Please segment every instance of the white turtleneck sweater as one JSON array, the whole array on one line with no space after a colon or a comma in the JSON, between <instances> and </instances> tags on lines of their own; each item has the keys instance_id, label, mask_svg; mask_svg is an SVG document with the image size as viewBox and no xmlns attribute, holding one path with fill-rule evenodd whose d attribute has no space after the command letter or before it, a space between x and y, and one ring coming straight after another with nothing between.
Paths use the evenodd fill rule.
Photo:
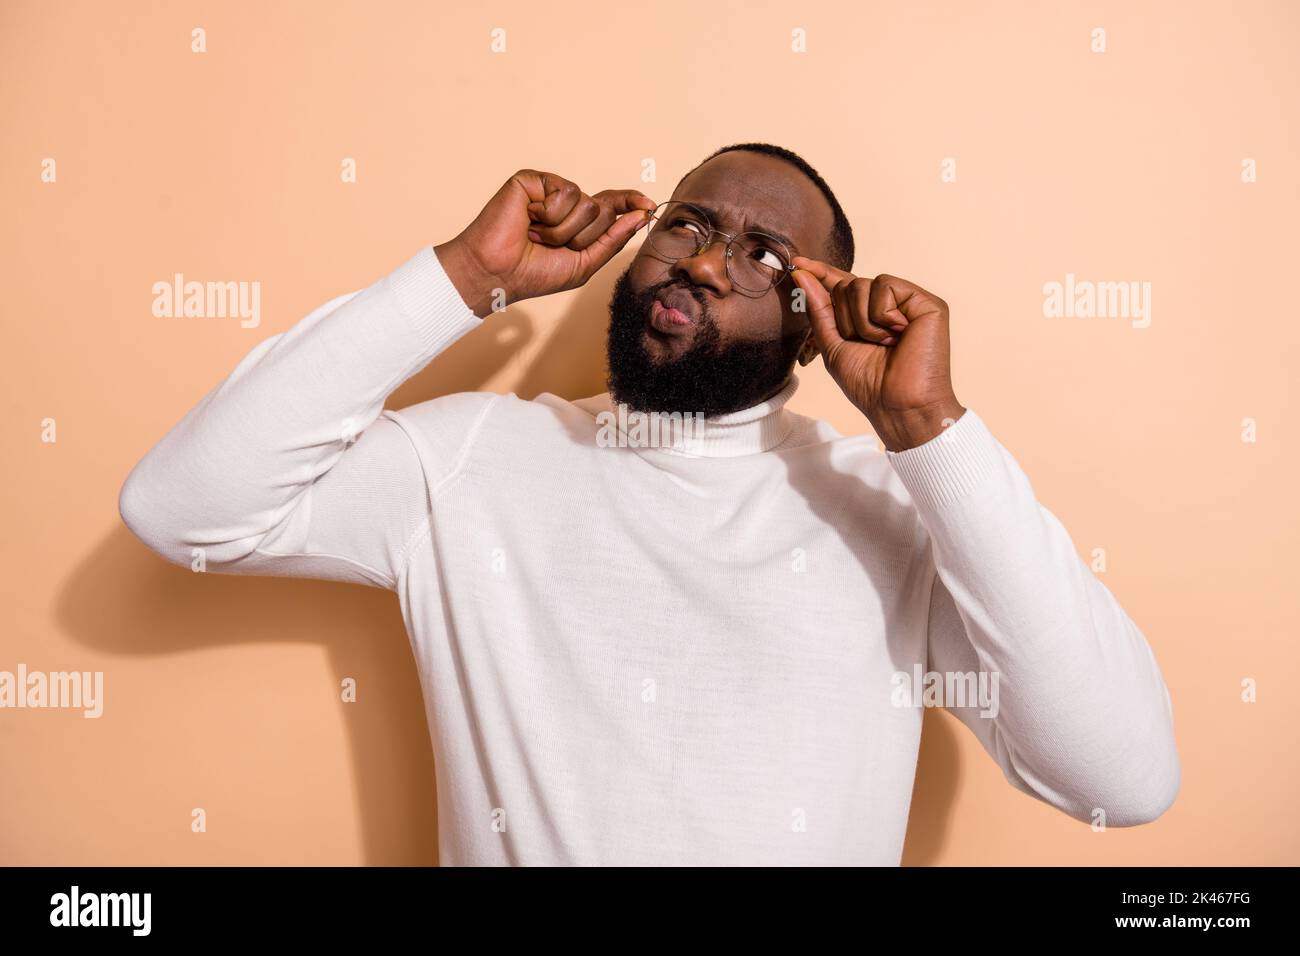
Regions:
<instances>
[{"instance_id":1,"label":"white turtleneck sweater","mask_svg":"<svg viewBox=\"0 0 1300 956\"><path fill-rule=\"evenodd\" d=\"M171 562L212 572L325 578L395 590L422 681L436 764L440 853L442 864L899 864L915 775L924 704L945 706L971 730L1014 787L1082 821L1123 827L1156 819L1174 800L1180 780L1169 693L1143 634L1079 557L1065 528L1037 501L1026 476L972 408L926 444L894 454L785 408L798 380L761 405L712 419L673 447L623 447L609 441L608 393L573 402L546 393L534 400L483 392L455 393L394 411L382 408L388 394L479 324L427 245L386 278L330 301L256 347L134 467L120 494L122 519L145 544ZM986 697L955 696L961 674L977 688L981 670Z\"/></svg>"}]
</instances>

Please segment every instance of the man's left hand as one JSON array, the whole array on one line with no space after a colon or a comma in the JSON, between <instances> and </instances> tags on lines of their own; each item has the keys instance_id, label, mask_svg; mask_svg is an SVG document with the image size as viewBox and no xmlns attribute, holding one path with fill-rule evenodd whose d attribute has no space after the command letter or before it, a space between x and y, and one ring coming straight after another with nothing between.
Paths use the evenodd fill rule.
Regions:
<instances>
[{"instance_id":1,"label":"man's left hand","mask_svg":"<svg viewBox=\"0 0 1300 956\"><path fill-rule=\"evenodd\" d=\"M867 418L887 449L895 452L918 446L939 434L966 411L953 393L949 352L949 309L943 300L907 280L888 275L861 278L815 259L795 256L792 278L805 295L814 343L834 381Z\"/></svg>"}]
</instances>

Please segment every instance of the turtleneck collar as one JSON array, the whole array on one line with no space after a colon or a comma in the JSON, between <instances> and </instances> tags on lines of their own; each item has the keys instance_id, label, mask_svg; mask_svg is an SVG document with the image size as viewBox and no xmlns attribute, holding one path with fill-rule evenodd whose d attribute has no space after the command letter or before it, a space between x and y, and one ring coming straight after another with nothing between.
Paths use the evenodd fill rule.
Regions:
<instances>
[{"instance_id":1,"label":"turtleneck collar","mask_svg":"<svg viewBox=\"0 0 1300 956\"><path fill-rule=\"evenodd\" d=\"M792 373L780 390L763 402L728 414L689 419L682 417L658 416L653 428L647 417L625 408L621 410L614 405L608 391L573 403L596 417L606 439L615 439L620 446L693 457L735 457L768 451L786 441L794 427L794 416L784 407L798 387L798 378Z\"/></svg>"}]
</instances>

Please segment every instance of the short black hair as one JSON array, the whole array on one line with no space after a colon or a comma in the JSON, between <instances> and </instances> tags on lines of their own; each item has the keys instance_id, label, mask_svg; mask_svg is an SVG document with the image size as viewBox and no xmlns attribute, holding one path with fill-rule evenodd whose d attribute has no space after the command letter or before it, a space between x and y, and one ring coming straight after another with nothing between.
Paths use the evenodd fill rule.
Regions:
<instances>
[{"instance_id":1,"label":"short black hair","mask_svg":"<svg viewBox=\"0 0 1300 956\"><path fill-rule=\"evenodd\" d=\"M717 156L727 152L741 150L772 156L790 163L810 179L828 201L833 214L833 222L828 244L830 264L845 271L851 271L855 255L855 246L852 230L840 204L829 186L821 176L807 161L792 151L772 144L757 142L746 142L724 146L713 152L684 175L683 180L706 162Z\"/></svg>"}]
</instances>

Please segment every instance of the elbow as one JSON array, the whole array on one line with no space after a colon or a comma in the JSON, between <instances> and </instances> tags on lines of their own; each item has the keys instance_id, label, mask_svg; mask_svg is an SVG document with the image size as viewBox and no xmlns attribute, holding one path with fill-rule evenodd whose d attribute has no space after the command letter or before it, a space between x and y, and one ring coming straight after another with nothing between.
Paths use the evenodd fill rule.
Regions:
<instances>
[{"instance_id":1,"label":"elbow","mask_svg":"<svg viewBox=\"0 0 1300 956\"><path fill-rule=\"evenodd\" d=\"M1176 742L1172 697L1149 643L1131 618L1120 610L1126 636L1140 649L1138 664L1129 671L1131 686L1125 697L1143 708L1121 722L1123 727L1111 744L1115 762L1107 778L1106 794L1111 806L1105 806L1108 826L1129 827L1152 823L1163 815L1176 801L1181 785L1181 764Z\"/></svg>"},{"instance_id":2,"label":"elbow","mask_svg":"<svg viewBox=\"0 0 1300 956\"><path fill-rule=\"evenodd\" d=\"M1155 713L1150 719L1149 745L1139 750L1140 757L1128 777L1130 782L1122 804L1122 809L1112 826L1137 826L1153 822L1164 814L1175 802L1181 787L1181 763L1176 744L1172 696L1160 673L1150 646L1145 645L1159 694L1152 694Z\"/></svg>"},{"instance_id":3,"label":"elbow","mask_svg":"<svg viewBox=\"0 0 1300 956\"><path fill-rule=\"evenodd\" d=\"M1152 823L1163 815L1175 802L1180 788L1179 778L1176 774L1173 782L1138 799L1130 799L1117 814L1118 819L1112 818L1109 825L1119 827L1132 827Z\"/></svg>"},{"instance_id":4,"label":"elbow","mask_svg":"<svg viewBox=\"0 0 1300 956\"><path fill-rule=\"evenodd\" d=\"M148 492L138 465L128 476L120 489L118 499L118 509L121 520L130 532L150 550L172 564L188 566L190 562L189 549L185 547L177 535L171 533L164 509L158 495Z\"/></svg>"},{"instance_id":5,"label":"elbow","mask_svg":"<svg viewBox=\"0 0 1300 956\"><path fill-rule=\"evenodd\" d=\"M1106 825L1114 827L1132 827L1152 823L1163 815L1175 803L1181 787L1181 765L1174 743L1169 740L1160 759L1149 763L1136 774L1136 778L1126 787L1112 794L1111 807L1101 806L1106 812Z\"/></svg>"},{"instance_id":6,"label":"elbow","mask_svg":"<svg viewBox=\"0 0 1300 956\"><path fill-rule=\"evenodd\" d=\"M1054 765L1035 767L1019 759L1014 752L1008 751L1003 768L1008 780L1019 789L1055 807L1072 818L1098 829L1139 826L1156 821L1175 803L1181 787L1181 765L1171 728L1167 726L1151 737L1131 736L1113 740L1111 747L1086 760L1080 755Z\"/></svg>"},{"instance_id":7,"label":"elbow","mask_svg":"<svg viewBox=\"0 0 1300 956\"><path fill-rule=\"evenodd\" d=\"M1153 822L1162 816L1174 803L1180 790L1181 772L1177 754L1172 752L1157 765L1151 764L1126 772L1115 773L1114 768L1089 784L1075 781L1050 785L1018 765L1015 773L1007 773L1008 782L1023 792L1054 807L1073 819L1090 825L1095 829L1135 827Z\"/></svg>"},{"instance_id":8,"label":"elbow","mask_svg":"<svg viewBox=\"0 0 1300 956\"><path fill-rule=\"evenodd\" d=\"M169 563L194 571L223 570L234 573L240 562L252 555L269 533L259 529L254 521L233 519L226 508L206 495L161 478L147 458L128 475L119 492L118 509L123 524L146 547Z\"/></svg>"}]
</instances>

